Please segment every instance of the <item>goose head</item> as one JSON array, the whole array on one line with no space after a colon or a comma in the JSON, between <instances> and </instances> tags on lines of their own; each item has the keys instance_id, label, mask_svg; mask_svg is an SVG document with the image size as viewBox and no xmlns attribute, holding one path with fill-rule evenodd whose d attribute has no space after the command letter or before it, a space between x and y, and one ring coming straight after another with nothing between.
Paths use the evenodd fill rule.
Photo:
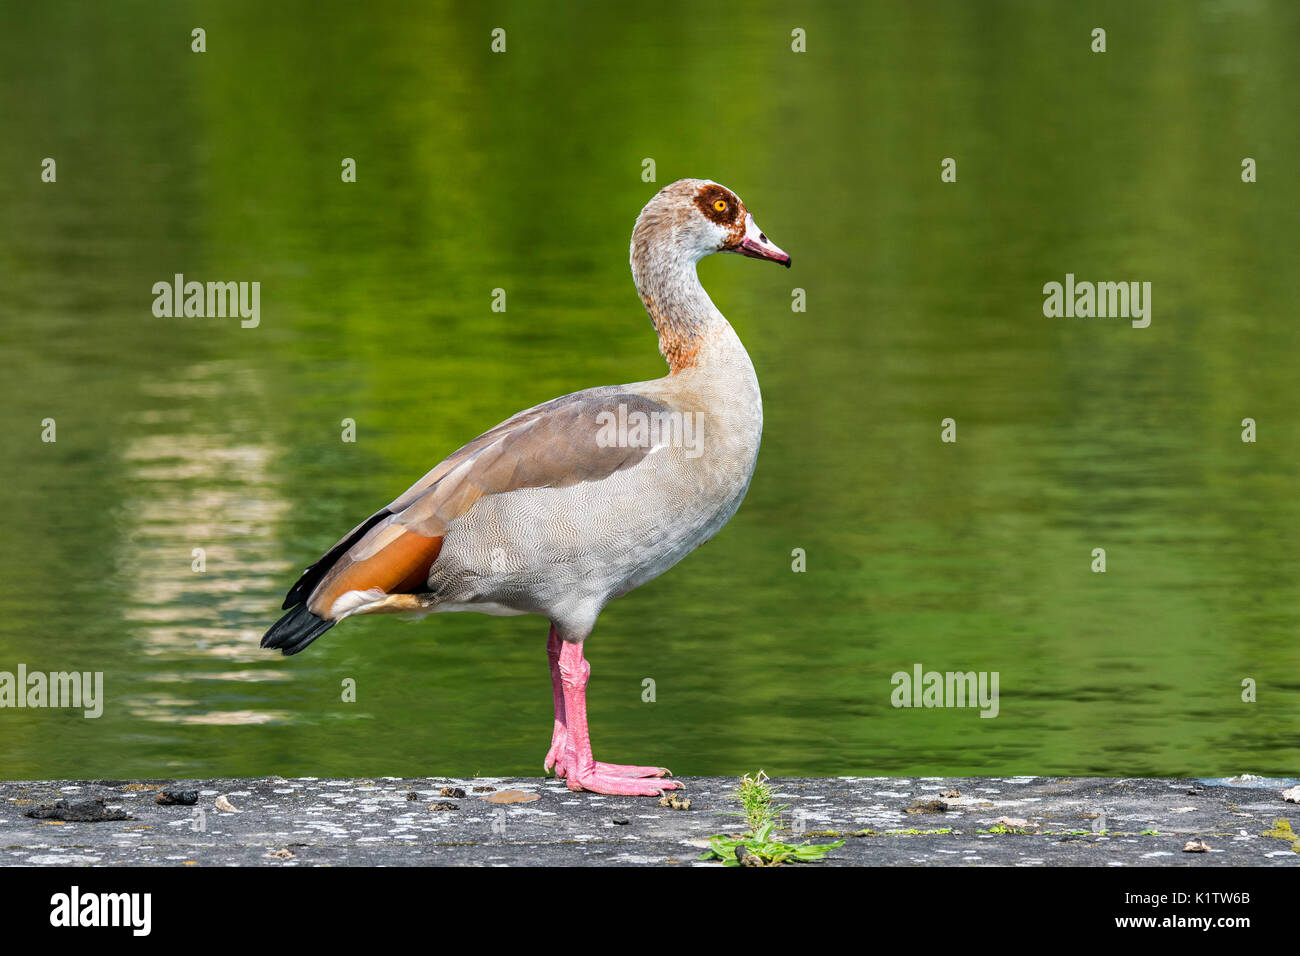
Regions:
<instances>
[{"instance_id":1,"label":"goose head","mask_svg":"<svg viewBox=\"0 0 1300 956\"><path fill-rule=\"evenodd\" d=\"M741 200L731 189L710 180L683 179L664 187L646 205L639 216L632 236L631 257L635 269L639 259L644 263L657 258L684 260L693 265L706 256L719 252L733 253L790 266L792 258L767 238Z\"/></svg>"}]
</instances>

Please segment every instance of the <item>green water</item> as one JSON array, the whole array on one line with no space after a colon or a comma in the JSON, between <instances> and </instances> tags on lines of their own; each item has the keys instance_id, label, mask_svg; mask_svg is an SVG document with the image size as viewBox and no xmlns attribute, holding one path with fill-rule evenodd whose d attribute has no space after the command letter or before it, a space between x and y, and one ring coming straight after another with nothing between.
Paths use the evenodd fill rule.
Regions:
<instances>
[{"instance_id":1,"label":"green water","mask_svg":"<svg viewBox=\"0 0 1300 956\"><path fill-rule=\"evenodd\" d=\"M715 178L738 191L795 268L718 256L701 264L702 280L748 346L765 393L765 440L748 500L721 535L672 571L607 608L588 646L592 732L601 759L662 763L680 774L1171 774L1296 773L1300 719L1296 247L1300 213L1300 7L1284 3L1027 3L661 4L621 15L594 4L20 3L0 5L0 434L5 519L0 561L0 669L103 671L107 701L98 721L64 710L0 710L0 771L5 777L537 773L549 740L551 698L540 618L353 619L292 660L256 647L298 570L453 449L518 409L578 388L657 377L664 367L627 271L633 217L657 186L641 181L642 159L655 159L658 186L684 176ZM1152 282L1152 323L1044 317L1042 285L1065 277ZM931 669L999 672L1000 713L891 707L892 673ZM152 286L174 276L261 283L261 320L154 318ZM207 29L207 53L189 52L193 27ZM1089 51L1094 26L1108 29L1106 53ZM957 183L940 182L942 158L957 159ZM357 183L341 182L341 158L356 158ZM1258 183L1240 181L1245 156L1258 161ZM807 53L790 51L792 28L807 30ZM1241 442L1242 418L1258 422L1258 442ZM504 55L488 48L496 26L508 30ZM57 182L40 182L45 156L57 159ZM957 420L957 443L939 441L946 417ZM1106 549L1107 573L1091 572L1093 548ZM356 420L357 442L340 441L342 419ZM40 440L44 418L56 419L57 443ZM1241 701L1244 678L1257 680L1257 703ZM791 311L793 287L806 290L807 312ZM494 288L507 290L507 312L490 310Z\"/></svg>"}]
</instances>

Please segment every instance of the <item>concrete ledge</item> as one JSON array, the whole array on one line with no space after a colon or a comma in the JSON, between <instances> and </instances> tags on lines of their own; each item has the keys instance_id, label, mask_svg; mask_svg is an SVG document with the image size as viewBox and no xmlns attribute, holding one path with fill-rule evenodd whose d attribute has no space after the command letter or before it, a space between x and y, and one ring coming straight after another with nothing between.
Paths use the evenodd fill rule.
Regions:
<instances>
[{"instance_id":1,"label":"concrete ledge","mask_svg":"<svg viewBox=\"0 0 1300 956\"><path fill-rule=\"evenodd\" d=\"M741 830L733 778L687 778L688 811L661 807L655 799L570 793L561 782L539 778L291 779L275 778L188 781L49 781L0 783L0 865L184 865L307 866L352 865L694 865L711 835ZM1282 790L1296 781L1254 781L1246 786L1167 779L1052 778L809 778L773 780L781 803L791 804L781 819L796 831L780 834L787 842L847 840L820 865L1300 866L1300 843L1286 835L1291 827L1300 832L1300 805L1283 801ZM99 798L135 819L82 822L31 818L24 814L60 800L74 804ZM164 789L199 791L195 806L157 804L156 797ZM1183 852L1193 838L1209 844L1208 852ZM442 795L444 787L465 791L465 797Z\"/></svg>"}]
</instances>

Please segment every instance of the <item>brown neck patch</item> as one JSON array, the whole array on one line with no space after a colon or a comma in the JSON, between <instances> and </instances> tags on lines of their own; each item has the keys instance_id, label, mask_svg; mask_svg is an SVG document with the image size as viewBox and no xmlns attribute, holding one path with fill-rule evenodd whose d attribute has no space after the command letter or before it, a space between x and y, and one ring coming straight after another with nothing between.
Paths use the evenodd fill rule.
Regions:
<instances>
[{"instance_id":1,"label":"brown neck patch","mask_svg":"<svg viewBox=\"0 0 1300 956\"><path fill-rule=\"evenodd\" d=\"M697 364L705 327L698 323L680 321L663 310L652 296L643 293L641 297L658 336L660 351L669 365L670 373L674 374Z\"/></svg>"},{"instance_id":2,"label":"brown neck patch","mask_svg":"<svg viewBox=\"0 0 1300 956\"><path fill-rule=\"evenodd\" d=\"M660 350L669 365L670 374L675 374L697 365L702 342L700 335L681 336L665 331L660 333Z\"/></svg>"}]
</instances>

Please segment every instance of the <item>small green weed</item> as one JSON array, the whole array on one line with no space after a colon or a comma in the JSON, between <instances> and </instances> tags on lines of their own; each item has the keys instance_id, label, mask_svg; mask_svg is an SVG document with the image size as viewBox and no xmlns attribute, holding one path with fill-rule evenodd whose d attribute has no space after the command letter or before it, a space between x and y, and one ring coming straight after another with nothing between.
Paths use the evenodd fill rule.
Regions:
<instances>
[{"instance_id":1,"label":"small green weed","mask_svg":"<svg viewBox=\"0 0 1300 956\"><path fill-rule=\"evenodd\" d=\"M739 836L717 835L710 838L710 849L700 856L700 860L721 860L724 866L776 866L791 862L814 862L844 845L843 838L836 843L815 845L810 843L790 844L772 838L778 816L788 805L775 806L773 790L765 773L761 769L755 776L745 774L735 794L743 810L730 814L744 819L748 829Z\"/></svg>"}]
</instances>

